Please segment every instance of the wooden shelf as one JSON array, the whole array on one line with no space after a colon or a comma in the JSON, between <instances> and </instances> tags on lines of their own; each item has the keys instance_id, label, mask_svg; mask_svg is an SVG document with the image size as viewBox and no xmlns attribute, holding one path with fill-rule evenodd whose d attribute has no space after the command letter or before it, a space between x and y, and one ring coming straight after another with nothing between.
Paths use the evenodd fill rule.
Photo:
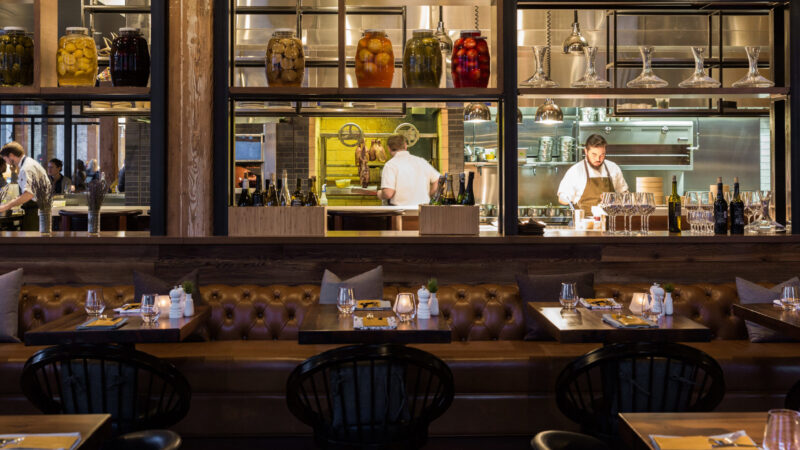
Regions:
<instances>
[{"instance_id":1,"label":"wooden shelf","mask_svg":"<svg viewBox=\"0 0 800 450\"><path fill-rule=\"evenodd\" d=\"M726 99L785 99L789 93L789 88L785 87L761 88L707 88L700 89L668 88L646 89L639 88L635 89L629 88L594 88L590 89L570 88L560 88L546 89L521 87L518 92L522 97L537 98L564 98L587 99L651 99L656 98L697 99L717 98Z\"/></svg>"},{"instance_id":2,"label":"wooden shelf","mask_svg":"<svg viewBox=\"0 0 800 450\"><path fill-rule=\"evenodd\" d=\"M497 101L502 94L501 89L491 88L482 89L478 88L447 88L443 89L435 88L295 88L269 87L230 87L229 92L231 100L267 101L271 100L280 101L361 101L384 102L421 101Z\"/></svg>"},{"instance_id":3,"label":"wooden shelf","mask_svg":"<svg viewBox=\"0 0 800 450\"><path fill-rule=\"evenodd\" d=\"M45 87L41 88L39 96L43 99L50 100L105 100L109 101L142 100L149 100L150 96L150 89L147 87L107 87Z\"/></svg>"}]
</instances>

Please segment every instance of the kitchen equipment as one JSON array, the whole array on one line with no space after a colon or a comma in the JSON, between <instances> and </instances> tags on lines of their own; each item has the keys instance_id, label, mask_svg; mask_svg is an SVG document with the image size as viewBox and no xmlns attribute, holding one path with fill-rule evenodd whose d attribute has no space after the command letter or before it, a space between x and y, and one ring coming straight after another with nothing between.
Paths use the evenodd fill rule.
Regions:
<instances>
[{"instance_id":1,"label":"kitchen equipment","mask_svg":"<svg viewBox=\"0 0 800 450\"><path fill-rule=\"evenodd\" d=\"M595 108L580 108L581 120L583 122L592 122L596 121L597 117Z\"/></svg>"},{"instance_id":2,"label":"kitchen equipment","mask_svg":"<svg viewBox=\"0 0 800 450\"><path fill-rule=\"evenodd\" d=\"M553 137L547 136L542 136L539 141L539 153L538 158L539 162L551 162L553 155L553 146L554 142Z\"/></svg>"},{"instance_id":3,"label":"kitchen equipment","mask_svg":"<svg viewBox=\"0 0 800 450\"><path fill-rule=\"evenodd\" d=\"M528 148L526 147L520 147L522 148L518 148L518 161L522 163L526 163L527 162L527 158Z\"/></svg>"},{"instance_id":4,"label":"kitchen equipment","mask_svg":"<svg viewBox=\"0 0 800 450\"><path fill-rule=\"evenodd\" d=\"M558 217L562 215L562 212L563 208L549 204L546 210L546 216L549 217Z\"/></svg>"},{"instance_id":5,"label":"kitchen equipment","mask_svg":"<svg viewBox=\"0 0 800 450\"><path fill-rule=\"evenodd\" d=\"M464 154L465 162L475 162L476 160L475 152L473 150L470 146L470 145L466 144L464 148Z\"/></svg>"},{"instance_id":6,"label":"kitchen equipment","mask_svg":"<svg viewBox=\"0 0 800 450\"><path fill-rule=\"evenodd\" d=\"M34 48L34 44L32 38L26 35L24 28L18 27L4 27L4 33L0 38L0 77L3 86L28 86L33 84Z\"/></svg>"},{"instance_id":7,"label":"kitchen equipment","mask_svg":"<svg viewBox=\"0 0 800 450\"><path fill-rule=\"evenodd\" d=\"M562 136L559 138L560 158L561 162L570 162L574 161L574 147L575 141L572 136Z\"/></svg>"},{"instance_id":8,"label":"kitchen equipment","mask_svg":"<svg viewBox=\"0 0 800 450\"><path fill-rule=\"evenodd\" d=\"M80 86L93 87L96 81L98 62L97 52L94 40L89 35L87 28L77 27L67 27L65 35L59 39L57 55L57 77L59 86Z\"/></svg>"},{"instance_id":9,"label":"kitchen equipment","mask_svg":"<svg viewBox=\"0 0 800 450\"><path fill-rule=\"evenodd\" d=\"M655 199L656 205L664 205L665 199L663 184L663 178L659 177L636 177L636 192L643 192L652 193Z\"/></svg>"},{"instance_id":10,"label":"kitchen equipment","mask_svg":"<svg viewBox=\"0 0 800 450\"><path fill-rule=\"evenodd\" d=\"M518 217L529 217L530 212L529 207L523 206L518 206Z\"/></svg>"},{"instance_id":11,"label":"kitchen equipment","mask_svg":"<svg viewBox=\"0 0 800 450\"><path fill-rule=\"evenodd\" d=\"M528 208L530 216L533 217L546 217L546 213L547 209L546 207L538 207L534 206Z\"/></svg>"},{"instance_id":12,"label":"kitchen equipment","mask_svg":"<svg viewBox=\"0 0 800 450\"><path fill-rule=\"evenodd\" d=\"M391 87L394 71L394 56L391 42L388 38L384 30L374 29L368 29L359 41L356 49L355 68L357 83L359 88L370 87L383 87L387 88Z\"/></svg>"},{"instance_id":13,"label":"kitchen equipment","mask_svg":"<svg viewBox=\"0 0 800 450\"><path fill-rule=\"evenodd\" d=\"M305 70L304 55L302 43L295 35L293 29L277 29L273 34L267 45L266 58L266 73L269 86L285 86L298 87L302 85Z\"/></svg>"},{"instance_id":14,"label":"kitchen equipment","mask_svg":"<svg viewBox=\"0 0 800 450\"><path fill-rule=\"evenodd\" d=\"M496 149L492 148L485 148L484 151L485 160L488 162L495 161L496 159Z\"/></svg>"},{"instance_id":15,"label":"kitchen equipment","mask_svg":"<svg viewBox=\"0 0 800 450\"><path fill-rule=\"evenodd\" d=\"M110 72L113 86L127 86L146 87L150 76L150 56L147 42L137 28L119 28L120 35L112 42L110 61Z\"/></svg>"},{"instance_id":16,"label":"kitchen equipment","mask_svg":"<svg viewBox=\"0 0 800 450\"><path fill-rule=\"evenodd\" d=\"M476 161L480 162L484 162L486 161L485 154L485 149L482 147L478 146L474 146L473 149L474 156Z\"/></svg>"},{"instance_id":17,"label":"kitchen equipment","mask_svg":"<svg viewBox=\"0 0 800 450\"><path fill-rule=\"evenodd\" d=\"M596 111L596 120L599 122L605 122L607 118L607 112L606 108L597 108Z\"/></svg>"},{"instance_id":18,"label":"kitchen equipment","mask_svg":"<svg viewBox=\"0 0 800 450\"><path fill-rule=\"evenodd\" d=\"M350 179L336 179L335 182L337 188L345 188L350 187L351 181Z\"/></svg>"},{"instance_id":19,"label":"kitchen equipment","mask_svg":"<svg viewBox=\"0 0 800 450\"><path fill-rule=\"evenodd\" d=\"M403 60L403 75L406 87L417 88L434 88L439 87L442 74L442 54L439 41L433 36L433 30L427 29L418 29L413 31L412 37L406 44Z\"/></svg>"},{"instance_id":20,"label":"kitchen equipment","mask_svg":"<svg viewBox=\"0 0 800 450\"><path fill-rule=\"evenodd\" d=\"M490 58L488 45L486 41L486 37L482 36L480 30L461 30L460 38L455 41L453 51L451 65L451 69L454 87L458 88L465 87L475 87L484 88L488 86L490 71Z\"/></svg>"}]
</instances>

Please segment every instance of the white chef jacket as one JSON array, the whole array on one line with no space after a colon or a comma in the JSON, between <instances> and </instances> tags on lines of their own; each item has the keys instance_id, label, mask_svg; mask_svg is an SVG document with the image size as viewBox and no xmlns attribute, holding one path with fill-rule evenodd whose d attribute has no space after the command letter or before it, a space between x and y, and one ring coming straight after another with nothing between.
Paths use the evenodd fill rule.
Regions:
<instances>
[{"instance_id":1,"label":"white chef jacket","mask_svg":"<svg viewBox=\"0 0 800 450\"><path fill-rule=\"evenodd\" d=\"M616 192L628 192L629 188L618 165L606 159L599 169L595 169L591 164L585 163L585 159L572 166L565 174L559 186L557 194L560 201L564 203L571 202L576 205L582 196L587 182L586 171L587 166L590 178L604 177L610 177Z\"/></svg>"},{"instance_id":2,"label":"white chef jacket","mask_svg":"<svg viewBox=\"0 0 800 450\"><path fill-rule=\"evenodd\" d=\"M33 194L29 181L38 177L44 177L50 184L49 176L43 167L36 161L26 155L21 159L18 180L20 194L27 192Z\"/></svg>"},{"instance_id":3,"label":"white chef jacket","mask_svg":"<svg viewBox=\"0 0 800 450\"><path fill-rule=\"evenodd\" d=\"M390 204L398 206L411 206L416 207L421 204L428 204L430 200L430 188L432 183L438 181L440 174L425 159L412 155L407 151L398 151L390 160L385 163L382 173L381 182L381 189L388 188L395 190L394 196L390 199Z\"/></svg>"}]
</instances>

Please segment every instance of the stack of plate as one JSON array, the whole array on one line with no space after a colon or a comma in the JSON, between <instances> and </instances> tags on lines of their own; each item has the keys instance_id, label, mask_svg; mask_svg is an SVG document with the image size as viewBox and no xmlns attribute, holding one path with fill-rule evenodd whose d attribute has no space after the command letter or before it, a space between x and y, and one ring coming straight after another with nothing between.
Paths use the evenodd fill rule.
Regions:
<instances>
[{"instance_id":1,"label":"stack of plate","mask_svg":"<svg viewBox=\"0 0 800 450\"><path fill-rule=\"evenodd\" d=\"M646 192L653 193L657 205L663 205L665 202L665 197L663 189L663 178L659 177L636 177L636 192Z\"/></svg>"}]
</instances>

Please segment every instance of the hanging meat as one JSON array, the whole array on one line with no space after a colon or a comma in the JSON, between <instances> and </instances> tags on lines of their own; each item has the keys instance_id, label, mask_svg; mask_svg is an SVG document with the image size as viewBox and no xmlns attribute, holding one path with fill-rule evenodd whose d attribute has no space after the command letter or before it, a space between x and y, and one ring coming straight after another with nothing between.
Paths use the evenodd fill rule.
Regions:
<instances>
[{"instance_id":1,"label":"hanging meat","mask_svg":"<svg viewBox=\"0 0 800 450\"><path fill-rule=\"evenodd\" d=\"M377 157L377 155L376 144L377 140L373 140L370 146L369 151L369 161L376 161Z\"/></svg>"},{"instance_id":2,"label":"hanging meat","mask_svg":"<svg viewBox=\"0 0 800 450\"><path fill-rule=\"evenodd\" d=\"M369 153L366 147L365 142L361 141L357 147L359 156L358 161L359 177L361 184L363 188L367 188L369 184L370 178L369 165L368 167L369 157Z\"/></svg>"},{"instance_id":3,"label":"hanging meat","mask_svg":"<svg viewBox=\"0 0 800 450\"><path fill-rule=\"evenodd\" d=\"M376 152L377 160L381 162L385 162L386 160L386 156L384 148L381 141L379 139L375 139L372 145L374 149L375 147Z\"/></svg>"}]
</instances>

